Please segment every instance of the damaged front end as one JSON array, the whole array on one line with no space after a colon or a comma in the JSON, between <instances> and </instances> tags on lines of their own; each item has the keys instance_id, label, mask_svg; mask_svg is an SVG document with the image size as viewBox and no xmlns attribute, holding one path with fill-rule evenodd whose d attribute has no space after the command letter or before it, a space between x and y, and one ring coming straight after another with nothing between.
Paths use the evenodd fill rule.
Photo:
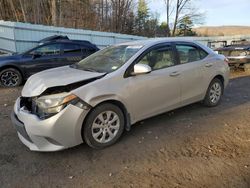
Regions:
<instances>
[{"instance_id":1,"label":"damaged front end","mask_svg":"<svg viewBox=\"0 0 250 188\"><path fill-rule=\"evenodd\" d=\"M44 96L29 98L31 97L20 97L20 107L29 112L32 114L36 115L38 117L42 120L49 118L55 115L61 111L70 104L78 107L82 109L87 110L91 108L92 107L73 94L72 94L66 92L62 93L49 95L42 95Z\"/></svg>"},{"instance_id":2,"label":"damaged front end","mask_svg":"<svg viewBox=\"0 0 250 188\"><path fill-rule=\"evenodd\" d=\"M20 107L43 120L49 118L63 110L65 107L71 104L85 110L90 110L91 106L83 101L78 97L70 92L75 89L82 86L94 81L102 77L104 76L98 77L71 84L64 86L59 86L48 88L41 94L39 96L31 97L20 97Z\"/></svg>"},{"instance_id":3,"label":"damaged front end","mask_svg":"<svg viewBox=\"0 0 250 188\"><path fill-rule=\"evenodd\" d=\"M12 121L15 128L22 143L34 151L57 151L78 145L83 142L81 131L83 122L89 111L92 107L75 94L72 91L76 89L91 83L106 75L103 73L97 73L73 69L69 67L63 67L52 70L49 70L36 74L29 78L22 90L22 95L17 100L14 106L14 111L12 116Z\"/></svg>"}]
</instances>

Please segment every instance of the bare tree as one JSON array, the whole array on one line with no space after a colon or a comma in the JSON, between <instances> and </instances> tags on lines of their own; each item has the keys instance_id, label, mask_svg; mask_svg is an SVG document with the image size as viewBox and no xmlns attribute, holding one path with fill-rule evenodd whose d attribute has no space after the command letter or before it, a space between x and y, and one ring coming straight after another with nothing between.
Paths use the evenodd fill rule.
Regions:
<instances>
[{"instance_id":1,"label":"bare tree","mask_svg":"<svg viewBox=\"0 0 250 188\"><path fill-rule=\"evenodd\" d=\"M189 2L193 2L195 0L164 0L166 6L167 16L167 28L164 24L160 26L158 22L158 18L153 15L147 6L147 0L0 0L0 19L13 21L17 21L41 24L58 26L79 28L112 32L116 32L128 34L134 34L146 36L156 36L159 30L161 37L163 32L168 33L163 36L175 35L179 23L187 16L193 19L199 18L199 14L195 11L189 8ZM172 28L172 34L170 31Z\"/></svg>"},{"instance_id":2,"label":"bare tree","mask_svg":"<svg viewBox=\"0 0 250 188\"><path fill-rule=\"evenodd\" d=\"M173 28L172 32L172 36L175 36L176 30L180 15L186 6L190 1L193 1L191 0L176 0L175 16Z\"/></svg>"},{"instance_id":3,"label":"bare tree","mask_svg":"<svg viewBox=\"0 0 250 188\"><path fill-rule=\"evenodd\" d=\"M55 26L57 26L57 0L51 0L51 16L52 24Z\"/></svg>"},{"instance_id":4,"label":"bare tree","mask_svg":"<svg viewBox=\"0 0 250 188\"><path fill-rule=\"evenodd\" d=\"M16 20L19 21L18 15L16 10L14 4L13 0L9 0L9 4L10 2L11 9L14 13Z\"/></svg>"},{"instance_id":5,"label":"bare tree","mask_svg":"<svg viewBox=\"0 0 250 188\"><path fill-rule=\"evenodd\" d=\"M170 29L170 17L174 9L173 8L171 5L172 5L173 0L164 0L166 7L167 18L166 27L167 25L166 30L167 28L166 32L166 36L168 37L171 36Z\"/></svg>"},{"instance_id":6,"label":"bare tree","mask_svg":"<svg viewBox=\"0 0 250 188\"><path fill-rule=\"evenodd\" d=\"M182 22L182 20L188 17L188 18L192 20L192 22L197 23L197 24L202 23L203 18L204 20L204 15L197 10L197 9L193 7L194 0L164 0L165 6L166 6L167 20L167 36L175 36L178 24ZM170 26L170 25L172 25L171 29ZM170 30L172 30L171 34L170 31Z\"/></svg>"},{"instance_id":7,"label":"bare tree","mask_svg":"<svg viewBox=\"0 0 250 188\"><path fill-rule=\"evenodd\" d=\"M23 0L19 0L19 1L21 8L22 13L24 22L27 22L26 12L25 8L25 4L24 4Z\"/></svg>"}]
</instances>

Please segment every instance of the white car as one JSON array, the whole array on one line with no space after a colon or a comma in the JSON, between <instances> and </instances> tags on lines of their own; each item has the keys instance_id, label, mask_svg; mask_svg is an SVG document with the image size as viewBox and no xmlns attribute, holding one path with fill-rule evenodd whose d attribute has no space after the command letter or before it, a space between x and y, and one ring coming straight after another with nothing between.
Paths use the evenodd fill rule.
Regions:
<instances>
[{"instance_id":1,"label":"white car","mask_svg":"<svg viewBox=\"0 0 250 188\"><path fill-rule=\"evenodd\" d=\"M120 44L106 48L94 54L74 65L47 70L34 75L30 77L23 88L21 96L17 99L12 116L12 120L21 141L32 150L39 151L56 151L72 147L85 142L90 146L96 148L102 148L114 144L120 137L124 130L130 130L131 125L141 120L193 103L201 101L209 107L219 105L224 89L228 85L229 68L224 56L218 55L208 48L196 42L170 38L138 41Z\"/></svg>"}]
</instances>

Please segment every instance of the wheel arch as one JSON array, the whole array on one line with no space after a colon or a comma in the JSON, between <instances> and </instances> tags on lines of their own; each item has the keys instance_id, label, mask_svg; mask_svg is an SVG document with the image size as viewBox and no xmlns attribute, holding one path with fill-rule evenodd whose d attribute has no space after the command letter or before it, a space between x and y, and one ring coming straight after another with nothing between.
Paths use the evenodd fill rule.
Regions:
<instances>
[{"instance_id":1,"label":"wheel arch","mask_svg":"<svg viewBox=\"0 0 250 188\"><path fill-rule=\"evenodd\" d=\"M123 103L117 100L113 99L108 99L100 102L96 105L90 109L88 113L85 117L82 124L81 133L83 136L84 125L86 122L88 117L94 108L103 104L108 103L115 105L121 109L123 113L125 120L124 118L125 124L125 130L128 131L131 129L131 122L130 115L127 110L127 109Z\"/></svg>"},{"instance_id":2,"label":"wheel arch","mask_svg":"<svg viewBox=\"0 0 250 188\"><path fill-rule=\"evenodd\" d=\"M222 91L224 94L225 81L224 77L220 74L217 74L217 75L213 77L213 78L210 82L210 83L215 79L219 79L221 82L223 86Z\"/></svg>"},{"instance_id":3,"label":"wheel arch","mask_svg":"<svg viewBox=\"0 0 250 188\"><path fill-rule=\"evenodd\" d=\"M224 77L220 74L216 75L212 80L216 79L216 78L220 80L222 83L224 87L225 78L224 80Z\"/></svg>"}]
</instances>

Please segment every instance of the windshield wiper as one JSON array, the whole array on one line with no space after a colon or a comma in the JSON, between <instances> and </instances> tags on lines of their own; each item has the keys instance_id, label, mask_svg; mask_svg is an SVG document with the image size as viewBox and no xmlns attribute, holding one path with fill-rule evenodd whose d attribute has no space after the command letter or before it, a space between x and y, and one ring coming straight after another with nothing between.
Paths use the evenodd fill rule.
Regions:
<instances>
[{"instance_id":1,"label":"windshield wiper","mask_svg":"<svg viewBox=\"0 0 250 188\"><path fill-rule=\"evenodd\" d=\"M92 72L104 73L105 72L101 71L91 68L81 68L81 70Z\"/></svg>"},{"instance_id":2,"label":"windshield wiper","mask_svg":"<svg viewBox=\"0 0 250 188\"><path fill-rule=\"evenodd\" d=\"M94 69L90 68L82 68L82 70L87 71L94 72L98 72Z\"/></svg>"},{"instance_id":3,"label":"windshield wiper","mask_svg":"<svg viewBox=\"0 0 250 188\"><path fill-rule=\"evenodd\" d=\"M77 64L72 64L68 66L71 68L80 69L80 70L92 72L104 73L106 72L101 71L91 68L83 68L81 67Z\"/></svg>"}]
</instances>

